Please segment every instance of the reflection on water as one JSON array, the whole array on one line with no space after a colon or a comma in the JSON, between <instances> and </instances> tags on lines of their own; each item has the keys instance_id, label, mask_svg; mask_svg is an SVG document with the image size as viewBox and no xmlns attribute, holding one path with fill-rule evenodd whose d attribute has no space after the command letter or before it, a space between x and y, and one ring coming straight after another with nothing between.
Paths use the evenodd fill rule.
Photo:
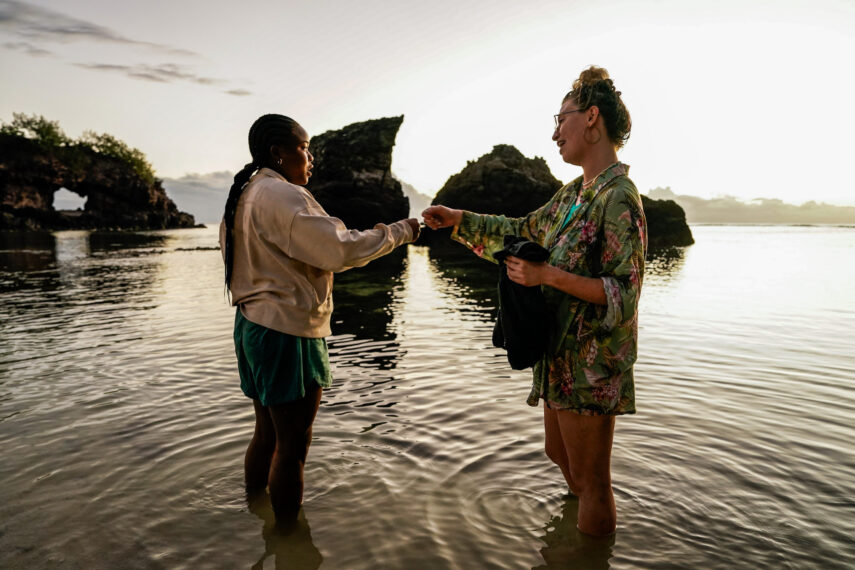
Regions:
<instances>
[{"instance_id":1,"label":"reflection on water","mask_svg":"<svg viewBox=\"0 0 855 570\"><path fill-rule=\"evenodd\" d=\"M462 245L450 242L432 247L428 255L439 274L453 284L457 292L473 301L479 312L494 318L498 307L497 285L499 276L499 270L497 265L477 258ZM673 247L651 250L646 261L645 274L645 283L656 283L652 286L667 286L668 282L679 280L685 259L686 249Z\"/></svg>"},{"instance_id":2,"label":"reflection on water","mask_svg":"<svg viewBox=\"0 0 855 570\"><path fill-rule=\"evenodd\" d=\"M669 248L663 248L650 251L645 262L645 279L651 275L667 279L676 277L682 269L685 258L686 248L678 247L673 247Z\"/></svg>"},{"instance_id":3,"label":"reflection on water","mask_svg":"<svg viewBox=\"0 0 855 570\"><path fill-rule=\"evenodd\" d=\"M305 510L301 511L296 521L287 525L277 524L267 492L248 497L249 511L263 521L262 534L264 541L264 554L250 567L254 570L264 569L266 560L273 559L273 569L289 569L314 570L320 567L323 561L323 556L312 541L311 533Z\"/></svg>"},{"instance_id":4,"label":"reflection on water","mask_svg":"<svg viewBox=\"0 0 855 570\"><path fill-rule=\"evenodd\" d=\"M113 289L113 279L127 278L126 286L128 295L134 294L136 290L150 285L151 279L134 282L148 271L141 270L140 265L147 265L149 269L157 264L154 259L143 263L119 261L116 253L123 252L123 257L148 257L165 244L166 236L150 233L135 234L81 231L68 231L49 233L16 231L12 232L0 232L0 291L16 291L26 288L42 290L60 288L65 281L77 283L79 276L88 280L83 286L94 291L104 288Z\"/></svg>"},{"instance_id":5,"label":"reflection on water","mask_svg":"<svg viewBox=\"0 0 855 570\"><path fill-rule=\"evenodd\" d=\"M387 370L393 369L402 355L399 345L395 342L396 334L390 327L399 305L396 301L402 287L402 276L406 266L406 249L400 249L361 268L356 268L334 275L334 313L331 322L332 336L329 340L330 355L342 364Z\"/></svg>"},{"instance_id":6,"label":"reflection on water","mask_svg":"<svg viewBox=\"0 0 855 570\"><path fill-rule=\"evenodd\" d=\"M41 232L1 231L0 236L0 270L9 277L14 277L15 272L41 271L50 267L55 263L55 255L56 241L53 233ZM0 291L8 289L13 290L13 286L4 280L0 285Z\"/></svg>"},{"instance_id":7,"label":"reflection on water","mask_svg":"<svg viewBox=\"0 0 855 570\"><path fill-rule=\"evenodd\" d=\"M0 336L4 341L0 347L0 357L10 361L30 363L28 372L51 375L57 355L74 353L83 341L97 347L111 346L126 335L139 337L142 333L128 326L128 312L152 309L158 302L154 287L161 262L149 253L164 243L165 236L152 234L102 234L85 231L66 231L49 234L40 233L29 235L22 232L0 232L0 249L3 253L3 264L0 270L0 291L4 293L3 314L5 321ZM112 304L118 311L105 309Z\"/></svg>"},{"instance_id":8,"label":"reflection on water","mask_svg":"<svg viewBox=\"0 0 855 570\"><path fill-rule=\"evenodd\" d=\"M611 568L609 562L615 545L617 534L606 537L591 537L578 532L576 528L577 522L578 499L569 495L562 506L561 514L553 517L544 527L545 534L541 539L545 544L540 553L543 558L544 564L535 566L532 570L540 570L577 568L588 570L598 570Z\"/></svg>"},{"instance_id":9,"label":"reflection on water","mask_svg":"<svg viewBox=\"0 0 855 570\"><path fill-rule=\"evenodd\" d=\"M618 419L612 465L619 520L615 538L593 541L576 532L576 499L567 497L562 475L543 453L542 410L525 406L531 372L509 370L504 352L491 346L497 268L451 243L448 250L411 247L396 258L336 276L334 334L329 340L335 384L323 396L307 464L304 519L293 529L275 529L267 497L247 503L242 484L242 459L255 422L251 403L240 394L231 336L234 311L226 302L216 228L129 234L74 232L0 235L0 567L167 568L475 568L850 567L855 554L851 496L855 496L855 393L855 319L851 290L855 265L840 262L855 253L855 229L698 227L693 247L657 253L650 258L641 305L637 378L638 415Z\"/></svg>"},{"instance_id":10,"label":"reflection on water","mask_svg":"<svg viewBox=\"0 0 855 570\"><path fill-rule=\"evenodd\" d=\"M498 305L497 287L499 275L499 265L478 258L462 245L455 242L450 241L446 244L438 244L432 247L428 252L429 259L441 278L459 294L472 301L472 306L464 305L461 310L474 310L488 318L493 318Z\"/></svg>"}]
</instances>

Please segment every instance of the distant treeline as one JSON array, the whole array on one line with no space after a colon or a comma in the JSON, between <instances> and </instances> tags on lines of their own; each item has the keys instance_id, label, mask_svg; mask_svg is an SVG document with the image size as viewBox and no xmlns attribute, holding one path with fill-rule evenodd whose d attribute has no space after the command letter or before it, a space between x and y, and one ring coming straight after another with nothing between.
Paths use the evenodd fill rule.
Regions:
<instances>
[{"instance_id":1,"label":"distant treeline","mask_svg":"<svg viewBox=\"0 0 855 570\"><path fill-rule=\"evenodd\" d=\"M45 150L62 149L67 153L79 149L84 149L117 159L125 163L138 175L149 184L153 184L156 178L152 167L143 153L111 135L87 130L78 139L73 139L65 134L58 122L49 120L39 115L27 115L23 113L13 113L13 121L0 123L0 135L19 137L34 141Z\"/></svg>"},{"instance_id":2,"label":"distant treeline","mask_svg":"<svg viewBox=\"0 0 855 570\"><path fill-rule=\"evenodd\" d=\"M834 205L813 201L809 201L799 205L786 203L779 199L769 198L760 198L747 202L733 196L721 196L709 199L688 195L678 195L668 187L652 189L648 194L650 198L674 201L684 209L689 223L729 224L735 223L757 224L855 224L855 207Z\"/></svg>"}]
</instances>

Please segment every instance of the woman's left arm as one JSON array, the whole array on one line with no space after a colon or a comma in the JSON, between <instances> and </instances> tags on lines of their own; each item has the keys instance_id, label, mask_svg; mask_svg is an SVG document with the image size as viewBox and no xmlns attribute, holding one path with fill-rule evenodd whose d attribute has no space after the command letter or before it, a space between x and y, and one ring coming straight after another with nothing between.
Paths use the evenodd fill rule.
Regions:
<instances>
[{"instance_id":1,"label":"woman's left arm","mask_svg":"<svg viewBox=\"0 0 855 570\"><path fill-rule=\"evenodd\" d=\"M545 263L535 264L511 257L506 260L509 279L524 285L548 285L587 302L607 306L606 314L601 323L606 329L611 329L623 322L635 317L642 282L646 249L646 224L637 190L630 184L624 187L615 188L608 198L604 211L600 261L601 267L600 277L588 277L572 274Z\"/></svg>"},{"instance_id":2,"label":"woman's left arm","mask_svg":"<svg viewBox=\"0 0 855 570\"><path fill-rule=\"evenodd\" d=\"M573 274L546 263L534 263L510 256L505 260L508 276L512 281L525 286L544 285L549 286L588 302L601 305L607 305L607 300L603 279L582 276Z\"/></svg>"},{"instance_id":3,"label":"woman's left arm","mask_svg":"<svg viewBox=\"0 0 855 570\"><path fill-rule=\"evenodd\" d=\"M607 310L599 325L608 331L636 319L644 271L645 259L647 247L647 228L640 197L634 185L627 180L610 195L606 205L603 228L603 242L601 246L601 268L600 277L603 284L606 300Z\"/></svg>"}]
</instances>

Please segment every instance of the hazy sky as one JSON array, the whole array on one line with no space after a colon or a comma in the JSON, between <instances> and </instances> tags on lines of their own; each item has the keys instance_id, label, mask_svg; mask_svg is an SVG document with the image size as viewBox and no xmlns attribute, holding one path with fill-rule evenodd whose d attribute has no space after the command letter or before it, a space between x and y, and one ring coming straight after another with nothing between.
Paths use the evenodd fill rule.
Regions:
<instances>
[{"instance_id":1,"label":"hazy sky","mask_svg":"<svg viewBox=\"0 0 855 570\"><path fill-rule=\"evenodd\" d=\"M12 112L36 113L59 121L68 135L77 136L87 129L111 133L146 153L161 178L238 169L249 159L245 136L254 118L269 111L291 115L313 134L379 116L405 115L393 159L393 172L431 197L450 176L500 142L516 145L527 156L544 156L557 178L568 182L581 171L562 162L551 139L554 114L575 76L590 63L608 68L632 113L632 137L621 155L640 191L668 185L675 193L708 197L724 194L746 199L775 198L798 204L810 200L855 205L855 186L845 166L852 159L855 106L850 102L855 92L855 1L810 0L672 1L420 0L343 0L214 2L197 0L43 0L23 2L0 0L0 119L10 121Z\"/></svg>"}]
</instances>

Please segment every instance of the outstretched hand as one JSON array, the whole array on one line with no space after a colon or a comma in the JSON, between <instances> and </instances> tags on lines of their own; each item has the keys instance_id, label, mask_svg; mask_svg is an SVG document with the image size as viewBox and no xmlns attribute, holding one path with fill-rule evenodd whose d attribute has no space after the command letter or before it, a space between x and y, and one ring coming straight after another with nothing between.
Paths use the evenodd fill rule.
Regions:
<instances>
[{"instance_id":1,"label":"outstretched hand","mask_svg":"<svg viewBox=\"0 0 855 570\"><path fill-rule=\"evenodd\" d=\"M507 274L510 280L524 286L532 286L544 284L550 267L547 263L535 263L513 256L509 256L505 259L505 263L507 270Z\"/></svg>"},{"instance_id":2,"label":"outstretched hand","mask_svg":"<svg viewBox=\"0 0 855 570\"><path fill-rule=\"evenodd\" d=\"M413 237L412 240L414 242L419 238L420 232L420 227L417 218L409 218L404 220L411 228Z\"/></svg>"},{"instance_id":3,"label":"outstretched hand","mask_svg":"<svg viewBox=\"0 0 855 570\"><path fill-rule=\"evenodd\" d=\"M432 229L436 229L458 225L462 219L462 211L445 207L440 205L435 205L429 207L422 212L423 219L425 224Z\"/></svg>"}]
</instances>

